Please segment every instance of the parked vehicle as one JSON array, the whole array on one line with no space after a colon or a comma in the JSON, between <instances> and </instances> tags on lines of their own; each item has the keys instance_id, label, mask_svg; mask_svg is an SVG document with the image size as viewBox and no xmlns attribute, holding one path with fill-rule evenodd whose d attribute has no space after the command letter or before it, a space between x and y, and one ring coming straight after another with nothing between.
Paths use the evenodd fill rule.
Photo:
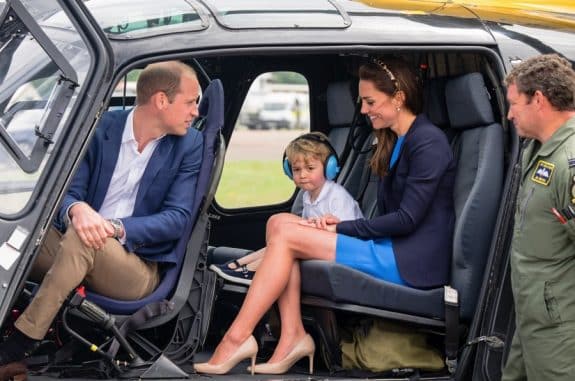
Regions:
<instances>
[{"instance_id":1,"label":"parked vehicle","mask_svg":"<svg viewBox=\"0 0 575 381\"><path fill-rule=\"evenodd\" d=\"M226 207L215 195L223 169L233 161L224 154L261 131L234 128L251 85L262 73L296 71L307 79L309 120L298 120L292 104L265 100L257 120L266 120L268 143L291 132L270 129L283 127L326 132L337 150L342 169L337 179L359 200L366 216L375 215L374 188L365 167L371 151L370 128L357 111L357 67L370 57L396 53L418 68L425 91L425 111L433 122L446 131L458 156L457 218L450 285L428 291L393 285L338 265L314 261L302 264L302 315L318 347L314 379L354 379L352 374L338 373L341 327L351 320L366 317L390 320L427 334L447 362L439 373L407 368L385 376L391 379L418 376L426 380L498 380L513 332L513 306L509 278L509 246L512 229L520 140L506 119L507 109L502 79L515 62L540 53L557 52L575 64L575 27L572 14L555 13L553 18L532 16L524 26L519 18L483 19L465 5L450 2L448 15L436 7L414 10L411 1L396 1L390 9L380 0L375 7L355 1L323 0L230 1L224 0L74 0L0 0L0 285L0 313L3 336L11 332L14 319L33 295L36 285L26 281L38 249L102 114L108 109L133 107L136 101L132 91L118 91L127 77L132 82L138 71L150 63L170 59L182 60L196 69L202 88L201 117L193 125L206 135L205 160L210 160L201 187L194 195L198 207L193 226L180 240L181 263L163 273L162 289L143 301L117 301L88 292L89 308L80 309L79 295L66 307L30 363L30 379L83 378L137 378L172 379L194 377L191 363L207 359L241 303L248 288L223 282L207 269L211 263L222 263L265 245L265 223L273 213L297 211L300 200L295 189L290 198L266 202L271 185L253 189L246 173L237 171L238 180L247 178L245 189L232 180L234 191L257 195L258 205ZM256 331L262 360L274 344L275 323L270 316ZM252 157L265 156L281 170L282 149L271 154L267 143L249 147ZM215 379L252 379L242 363L227 376L211 376ZM277 379L304 380L310 379L296 368ZM42 89L31 100L22 89ZM16 110L26 110L26 117L18 118ZM16 131L26 131L25 138L17 138ZM135 314L144 305L146 313Z\"/></svg>"},{"instance_id":2,"label":"parked vehicle","mask_svg":"<svg viewBox=\"0 0 575 381\"><path fill-rule=\"evenodd\" d=\"M304 97L299 97L292 94L269 94L263 102L257 117L257 126L261 129L271 129L275 128L284 129L298 129L309 128L309 122L308 118L309 112L309 106Z\"/></svg>"}]
</instances>

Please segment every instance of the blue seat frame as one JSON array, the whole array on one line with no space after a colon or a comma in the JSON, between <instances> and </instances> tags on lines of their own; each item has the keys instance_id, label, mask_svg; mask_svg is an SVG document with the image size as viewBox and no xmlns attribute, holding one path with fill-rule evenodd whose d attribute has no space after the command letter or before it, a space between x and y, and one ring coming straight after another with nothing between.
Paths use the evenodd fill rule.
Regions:
<instances>
[{"instance_id":1,"label":"blue seat frame","mask_svg":"<svg viewBox=\"0 0 575 381\"><path fill-rule=\"evenodd\" d=\"M194 195L194 209L191 220L178 242L175 249L178 259L177 264L166 269L156 290L147 296L141 299L129 301L113 299L93 292L87 292L87 298L112 314L125 315L130 315L148 304L170 298L179 282L182 266L187 255L197 255L197 253L191 253L187 252L188 243L199 214L209 203L208 196L211 183L220 179L214 179L214 161L220 145L220 135L224 120L224 99L223 86L219 78L211 81L203 93L199 108L199 116L193 126L200 129L204 137L203 158ZM190 277L194 274L184 274Z\"/></svg>"}]
</instances>

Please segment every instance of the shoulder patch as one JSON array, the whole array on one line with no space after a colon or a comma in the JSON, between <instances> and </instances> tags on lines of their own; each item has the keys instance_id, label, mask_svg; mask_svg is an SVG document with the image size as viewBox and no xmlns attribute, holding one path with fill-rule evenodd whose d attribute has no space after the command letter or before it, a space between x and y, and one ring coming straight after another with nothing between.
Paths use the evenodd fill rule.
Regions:
<instances>
[{"instance_id":1,"label":"shoulder patch","mask_svg":"<svg viewBox=\"0 0 575 381\"><path fill-rule=\"evenodd\" d=\"M568 160L568 164L569 168L574 168L575 166L575 158L569 158Z\"/></svg>"},{"instance_id":2,"label":"shoulder patch","mask_svg":"<svg viewBox=\"0 0 575 381\"><path fill-rule=\"evenodd\" d=\"M555 164L551 163L541 160L539 160L533 173L531 180L539 184L543 185L548 186L552 176L554 170Z\"/></svg>"}]
</instances>

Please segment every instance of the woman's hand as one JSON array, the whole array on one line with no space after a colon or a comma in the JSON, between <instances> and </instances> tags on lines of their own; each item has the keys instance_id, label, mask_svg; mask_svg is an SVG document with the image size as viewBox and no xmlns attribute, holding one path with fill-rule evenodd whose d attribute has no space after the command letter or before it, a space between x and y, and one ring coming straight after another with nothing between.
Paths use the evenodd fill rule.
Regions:
<instances>
[{"instance_id":1,"label":"woman's hand","mask_svg":"<svg viewBox=\"0 0 575 381\"><path fill-rule=\"evenodd\" d=\"M302 219L300 222L301 225L312 227L332 232L336 232L336 225L341 221L337 217L330 214L325 215L320 217L315 217L307 219Z\"/></svg>"},{"instance_id":2,"label":"woman's hand","mask_svg":"<svg viewBox=\"0 0 575 381\"><path fill-rule=\"evenodd\" d=\"M332 232L336 232L336 225L340 222L339 218L335 216L330 214L326 214L320 218L319 225L320 223L320 228Z\"/></svg>"}]
</instances>

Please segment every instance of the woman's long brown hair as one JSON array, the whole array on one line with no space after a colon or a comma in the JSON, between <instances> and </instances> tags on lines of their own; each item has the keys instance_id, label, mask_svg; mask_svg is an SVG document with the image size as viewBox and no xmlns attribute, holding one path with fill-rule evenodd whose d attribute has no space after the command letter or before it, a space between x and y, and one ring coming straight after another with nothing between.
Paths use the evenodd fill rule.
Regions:
<instances>
[{"instance_id":1,"label":"woman's long brown hair","mask_svg":"<svg viewBox=\"0 0 575 381\"><path fill-rule=\"evenodd\" d=\"M397 58L376 58L360 67L359 72L359 79L372 82L378 90L392 97L399 91L403 91L405 98L403 106L417 116L422 110L421 90L417 78L409 66L404 60ZM377 145L374 153L370 161L370 166L373 172L382 177L388 174L390 160L393 148L397 139L395 133L388 128L373 131L377 141Z\"/></svg>"}]
</instances>

